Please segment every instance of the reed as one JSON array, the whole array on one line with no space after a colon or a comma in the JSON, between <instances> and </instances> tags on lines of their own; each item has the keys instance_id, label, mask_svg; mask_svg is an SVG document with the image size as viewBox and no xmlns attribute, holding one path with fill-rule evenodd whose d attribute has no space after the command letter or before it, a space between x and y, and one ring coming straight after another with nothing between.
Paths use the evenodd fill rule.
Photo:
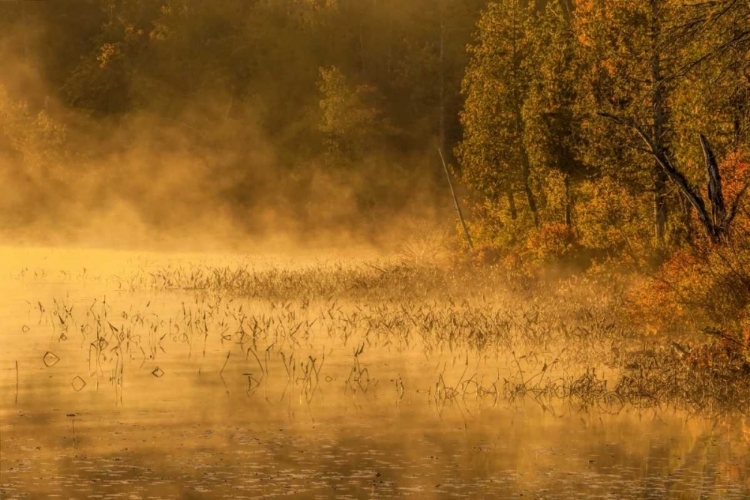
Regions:
<instances>
[{"instance_id":1,"label":"reed","mask_svg":"<svg viewBox=\"0 0 750 500\"><path fill-rule=\"evenodd\" d=\"M395 386L395 404L399 404L411 390L430 393L430 402L436 406L476 404L496 406L502 399L512 404L528 399L550 409L561 403L611 413L666 404L698 411L729 411L750 408L750 391L743 382L750 371L746 346L722 342L722 337L676 350L668 344L644 351L645 336L614 313L623 306L615 294L600 294L588 284L577 288L571 283L536 290L535 294L507 291L500 276L469 269L383 260L343 264L327 262L294 268L238 266L220 267L186 263L115 278L130 290L178 299L174 310L156 309L149 300L139 304L124 293L121 305L99 296L83 307L59 297L48 307L38 301L39 324L51 328L53 344L62 345L75 336L80 342L88 370L73 387L81 391L88 381L109 381L122 404L125 370L163 377L162 361L181 354L187 363L207 363L216 358L223 359L219 375L228 395L233 378L244 383L247 398L261 393L268 402L272 387L283 388L279 401L298 397L308 407L328 386L337 384L345 392L367 395L377 386L380 375L369 361L372 352L417 353L440 367L436 382L419 388L406 373L390 374ZM41 358L51 370L61 359L49 351ZM345 357L332 358L334 352L351 352ZM16 364L16 402L18 398L18 368Z\"/></svg>"}]
</instances>

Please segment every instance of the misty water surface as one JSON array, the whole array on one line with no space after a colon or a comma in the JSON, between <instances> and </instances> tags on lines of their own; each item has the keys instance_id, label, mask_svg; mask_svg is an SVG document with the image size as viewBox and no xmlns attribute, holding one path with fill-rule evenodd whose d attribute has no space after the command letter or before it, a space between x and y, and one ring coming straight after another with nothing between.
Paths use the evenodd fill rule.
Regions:
<instances>
[{"instance_id":1,"label":"misty water surface","mask_svg":"<svg viewBox=\"0 0 750 500\"><path fill-rule=\"evenodd\" d=\"M605 412L569 404L542 405L530 398L510 402L484 391L509 373L508 353L462 349L436 351L403 333L404 325L393 324L393 334L365 331L357 319L381 306L351 300L274 301L220 296L201 290L162 291L137 288L127 274L154 272L165 264L156 257L92 253L76 263L69 255L39 252L23 263L20 256L3 264L0 369L2 452L0 491L2 498L400 498L748 498L747 421L740 417L712 421L678 412L626 408ZM476 376L475 391L450 398L450 388L468 376ZM190 256L170 259L189 269ZM273 265L273 259L260 259L257 266Z\"/></svg>"}]
</instances>

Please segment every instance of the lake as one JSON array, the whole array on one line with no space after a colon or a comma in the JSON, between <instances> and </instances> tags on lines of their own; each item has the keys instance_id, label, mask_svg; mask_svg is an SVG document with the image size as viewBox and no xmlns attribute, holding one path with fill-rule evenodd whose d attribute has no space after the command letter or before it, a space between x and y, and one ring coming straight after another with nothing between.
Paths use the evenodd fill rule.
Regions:
<instances>
[{"instance_id":1,"label":"lake","mask_svg":"<svg viewBox=\"0 0 750 500\"><path fill-rule=\"evenodd\" d=\"M662 405L632 405L612 390L620 370L610 362L620 332L594 314L563 324L555 313L517 308L506 297L419 293L421 282L386 278L386 264L335 256L328 258L181 255L39 249L7 249L0 270L2 345L0 352L1 498L57 498L195 499L208 498L749 498L748 453L750 421L742 415L711 416Z\"/></svg>"}]
</instances>

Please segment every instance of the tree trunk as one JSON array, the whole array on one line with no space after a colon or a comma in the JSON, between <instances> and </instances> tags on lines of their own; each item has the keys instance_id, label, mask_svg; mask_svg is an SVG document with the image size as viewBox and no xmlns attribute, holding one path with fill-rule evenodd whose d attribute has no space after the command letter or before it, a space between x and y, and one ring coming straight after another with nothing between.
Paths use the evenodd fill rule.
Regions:
<instances>
[{"instance_id":1,"label":"tree trunk","mask_svg":"<svg viewBox=\"0 0 750 500\"><path fill-rule=\"evenodd\" d=\"M507 191L508 200L509 204L509 210L512 221L517 219L517 211L515 203L514 193L510 187Z\"/></svg>"},{"instance_id":2,"label":"tree trunk","mask_svg":"<svg viewBox=\"0 0 750 500\"><path fill-rule=\"evenodd\" d=\"M654 178L654 193L653 204L655 225L654 230L654 235L657 246L661 246L664 244L668 214L668 209L666 197L667 178L659 164L656 162L652 169L652 174Z\"/></svg>"},{"instance_id":3,"label":"tree trunk","mask_svg":"<svg viewBox=\"0 0 750 500\"><path fill-rule=\"evenodd\" d=\"M393 30L393 11L392 6L388 11L388 23L387 46L387 73L390 77L393 72L392 62Z\"/></svg>"},{"instance_id":4,"label":"tree trunk","mask_svg":"<svg viewBox=\"0 0 750 500\"><path fill-rule=\"evenodd\" d=\"M539 226L538 212L535 197L531 188L530 181L530 163L527 151L521 140L519 147L521 155L522 165L522 171L524 192L526 197L528 206L533 216L534 225L537 227ZM521 128L524 126L519 122Z\"/></svg>"},{"instance_id":5,"label":"tree trunk","mask_svg":"<svg viewBox=\"0 0 750 500\"><path fill-rule=\"evenodd\" d=\"M686 195L681 192L679 198L681 214L681 220L684 242L692 246L694 242L694 236L691 224L691 216L692 206Z\"/></svg>"},{"instance_id":6,"label":"tree trunk","mask_svg":"<svg viewBox=\"0 0 750 500\"><path fill-rule=\"evenodd\" d=\"M567 173L564 176L565 200L565 205L564 209L565 213L565 222L566 228L571 229L572 227L572 203L570 185L570 177Z\"/></svg>"},{"instance_id":7,"label":"tree trunk","mask_svg":"<svg viewBox=\"0 0 750 500\"><path fill-rule=\"evenodd\" d=\"M661 27L659 21L659 7L662 0L651 0L651 56L651 76L653 125L652 136L657 148L667 153L666 140L667 119L665 109L665 89L663 85L661 70L661 57L659 43ZM659 163L656 159L652 168L654 195L653 203L655 227L655 241L657 246L662 246L665 238L668 214L668 208L666 194L668 177Z\"/></svg>"},{"instance_id":8,"label":"tree trunk","mask_svg":"<svg viewBox=\"0 0 750 500\"><path fill-rule=\"evenodd\" d=\"M743 118L745 115L745 106L740 98L734 98L733 127L733 135L734 143L735 147L739 147L742 143L743 133Z\"/></svg>"},{"instance_id":9,"label":"tree trunk","mask_svg":"<svg viewBox=\"0 0 750 500\"><path fill-rule=\"evenodd\" d=\"M27 33L29 30L29 26L27 25L26 6L25 7L26 1L19 0L21 11L22 28L21 33L21 37L23 53L23 57L24 63L29 63L29 53Z\"/></svg>"},{"instance_id":10,"label":"tree trunk","mask_svg":"<svg viewBox=\"0 0 750 500\"><path fill-rule=\"evenodd\" d=\"M512 14L513 18L513 44L512 48L513 66L514 98L514 111L516 123L516 139L521 161L521 169L522 183L528 206L532 214L534 225L538 227L539 224L537 206L535 198L530 185L530 162L528 154L524 144L524 125L521 104L521 98L519 94L518 87L520 84L518 74L518 70L521 63L518 52L516 37L516 20L518 3L514 1Z\"/></svg>"},{"instance_id":11,"label":"tree trunk","mask_svg":"<svg viewBox=\"0 0 750 500\"><path fill-rule=\"evenodd\" d=\"M444 20L445 0L439 0L440 31L439 48L439 136L439 147L445 150L445 138L446 134L445 127L445 117L446 113L445 104L445 22Z\"/></svg>"}]
</instances>

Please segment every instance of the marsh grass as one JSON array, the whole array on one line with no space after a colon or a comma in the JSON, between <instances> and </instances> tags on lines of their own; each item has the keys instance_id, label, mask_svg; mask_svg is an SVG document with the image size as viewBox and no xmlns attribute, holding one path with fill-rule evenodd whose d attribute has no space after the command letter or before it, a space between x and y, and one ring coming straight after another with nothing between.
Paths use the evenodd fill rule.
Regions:
<instances>
[{"instance_id":1,"label":"marsh grass","mask_svg":"<svg viewBox=\"0 0 750 500\"><path fill-rule=\"evenodd\" d=\"M165 362L177 355L198 366L197 372L219 377L229 397L232 377L241 378L246 397L261 397L268 402L298 399L309 407L331 385L353 395L366 395L389 375L397 388L393 404L399 404L408 392L426 392L436 408L456 405L493 406L530 400L553 412L560 404L609 413L669 405L698 412L741 411L750 407L750 390L746 381L750 371L744 347L720 342L705 343L677 352L663 339L648 337L616 312L623 307L621 295L601 284L575 280L514 290L500 272L412 263L402 259L282 267L263 266L212 267L205 264L180 263L115 277L118 288L133 294L120 296L116 307L106 296L95 298L86 306L58 297L48 306L39 301L29 308L38 315L38 324L51 328L51 345L76 343L86 355L87 377L80 377L73 389L109 382L122 404L126 374L143 372L161 380ZM414 380L407 374L379 374L368 360L373 356L412 352L437 365L433 385ZM59 359L50 351L42 357L51 371ZM154 307L152 299L177 304L170 315L166 306ZM146 293L153 297L140 303L132 298Z\"/></svg>"},{"instance_id":2,"label":"marsh grass","mask_svg":"<svg viewBox=\"0 0 750 500\"><path fill-rule=\"evenodd\" d=\"M617 383L616 390L629 404L640 407L654 407L666 405L702 413L727 413L735 411L746 411L750 406L750 365L747 360L747 353L736 346L713 342L704 342L688 350L674 352L674 347L661 347L655 350L631 352L626 356L625 369Z\"/></svg>"}]
</instances>

